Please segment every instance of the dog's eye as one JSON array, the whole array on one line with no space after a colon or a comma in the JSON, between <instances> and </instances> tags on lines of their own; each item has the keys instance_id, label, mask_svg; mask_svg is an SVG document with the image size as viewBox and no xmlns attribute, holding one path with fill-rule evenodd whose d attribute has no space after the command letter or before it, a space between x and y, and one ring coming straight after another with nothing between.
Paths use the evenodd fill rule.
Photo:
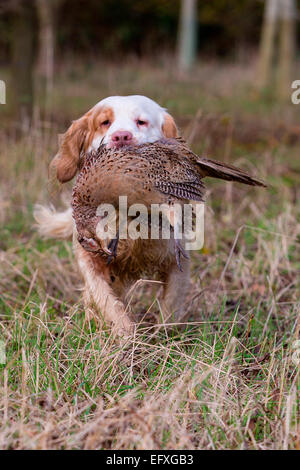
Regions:
<instances>
[{"instance_id":1,"label":"dog's eye","mask_svg":"<svg viewBox=\"0 0 300 470\"><path fill-rule=\"evenodd\" d=\"M102 122L101 125L102 126L109 126L110 125L110 121L108 120L106 120Z\"/></svg>"},{"instance_id":2,"label":"dog's eye","mask_svg":"<svg viewBox=\"0 0 300 470\"><path fill-rule=\"evenodd\" d=\"M138 119L136 122L138 126L146 126L148 124L147 121L142 120Z\"/></svg>"}]
</instances>

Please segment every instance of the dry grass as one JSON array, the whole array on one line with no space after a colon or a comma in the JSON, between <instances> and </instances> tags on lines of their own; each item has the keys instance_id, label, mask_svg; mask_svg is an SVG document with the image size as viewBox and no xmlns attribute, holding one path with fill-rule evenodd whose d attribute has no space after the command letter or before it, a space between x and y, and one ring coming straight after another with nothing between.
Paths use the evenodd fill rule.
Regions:
<instances>
[{"instance_id":1,"label":"dry grass","mask_svg":"<svg viewBox=\"0 0 300 470\"><path fill-rule=\"evenodd\" d=\"M296 347L300 329L299 272L300 268L299 181L299 162L293 116L296 110L284 106L278 116L278 104L271 98L260 99L251 88L251 70L232 66L207 65L192 78L170 78L172 72L142 66L134 76L132 64L121 71L109 65L107 75L97 73L97 68L90 73L88 88L79 71L70 76L65 71L55 91L56 127L43 123L16 139L13 129L3 132L0 160L1 171L0 218L2 224L0 246L1 275L0 282L0 339L6 343L6 364L0 366L0 449L300 449L299 398L299 364ZM166 331L163 326L139 326L133 339L123 346L117 344L107 330L94 321L85 321L80 296L80 279L73 259L70 242L42 241L32 228L32 204L50 200L45 182L48 161L56 149L56 132L65 130L57 124L76 117L90 106L100 86L102 96L114 93L144 93L167 105L177 118L196 151L208 151L211 155L234 162L266 178L271 186L267 191L221 183L207 182L210 189L206 213L206 233L204 250L193 255L193 280L187 307L191 320L184 331ZM138 314L150 315L160 307L147 282L137 288L131 305ZM74 96L72 104L78 113L69 117L70 107L62 105L66 88ZM99 87L96 76L106 77ZM238 76L239 90L232 85Z\"/></svg>"}]
</instances>

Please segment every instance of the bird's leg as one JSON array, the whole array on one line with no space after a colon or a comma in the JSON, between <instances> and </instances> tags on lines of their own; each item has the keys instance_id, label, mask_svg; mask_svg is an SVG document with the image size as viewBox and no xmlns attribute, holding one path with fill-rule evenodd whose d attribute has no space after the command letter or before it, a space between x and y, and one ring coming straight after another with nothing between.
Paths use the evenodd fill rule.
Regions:
<instances>
[{"instance_id":1,"label":"bird's leg","mask_svg":"<svg viewBox=\"0 0 300 470\"><path fill-rule=\"evenodd\" d=\"M115 238L111 239L110 243L108 245L108 249L110 253L110 254L107 261L107 265L109 265L112 261L114 259L117 257L117 249L119 241L119 231L118 231Z\"/></svg>"},{"instance_id":2,"label":"bird's leg","mask_svg":"<svg viewBox=\"0 0 300 470\"><path fill-rule=\"evenodd\" d=\"M174 248L177 265L180 271L183 272L183 270L181 264L181 257L182 255L185 259L189 259L188 255L182 246L179 240L180 239L175 238L175 232L174 234Z\"/></svg>"},{"instance_id":3,"label":"bird's leg","mask_svg":"<svg viewBox=\"0 0 300 470\"><path fill-rule=\"evenodd\" d=\"M180 242L179 236L180 232L180 223L177 221L175 221L173 229L174 231L174 248L177 265L180 271L183 272L183 270L181 264L181 256L182 256L186 259L190 259L186 252L182 246Z\"/></svg>"},{"instance_id":4,"label":"bird's leg","mask_svg":"<svg viewBox=\"0 0 300 470\"><path fill-rule=\"evenodd\" d=\"M174 234L174 246L175 256L178 268L182 272L183 270L181 264L181 255L186 259L190 259L180 242L181 237L182 239L182 234L181 230L182 226L182 206L179 204L168 205L170 206L164 211L164 214L167 218L171 227L172 227Z\"/></svg>"}]
</instances>

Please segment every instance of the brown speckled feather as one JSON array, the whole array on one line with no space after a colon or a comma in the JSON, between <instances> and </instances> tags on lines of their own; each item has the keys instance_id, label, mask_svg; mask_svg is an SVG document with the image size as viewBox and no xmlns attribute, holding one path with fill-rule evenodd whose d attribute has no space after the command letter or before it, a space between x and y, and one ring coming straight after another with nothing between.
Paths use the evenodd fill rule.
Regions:
<instances>
[{"instance_id":1,"label":"brown speckled feather","mask_svg":"<svg viewBox=\"0 0 300 470\"><path fill-rule=\"evenodd\" d=\"M205 187L202 180L207 176L259 186L265 186L264 183L250 176L243 171L233 166L198 156L192 152L182 138L176 139L164 139L151 144L146 144L134 147L126 147L119 149L108 149L104 146L83 156L80 170L73 191L72 205L74 217L78 231L89 228L89 233L93 235L97 221L96 210L99 204L109 203L118 208L119 196L127 196L129 206L135 203L141 203L149 207L154 203L169 203L176 202L183 203L189 200L196 201L204 201Z\"/></svg>"}]
</instances>

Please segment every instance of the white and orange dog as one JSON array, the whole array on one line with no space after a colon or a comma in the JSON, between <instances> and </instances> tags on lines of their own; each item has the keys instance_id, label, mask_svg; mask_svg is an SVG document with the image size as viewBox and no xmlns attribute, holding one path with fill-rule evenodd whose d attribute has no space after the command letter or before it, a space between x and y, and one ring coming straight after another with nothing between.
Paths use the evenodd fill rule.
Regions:
<instances>
[{"instance_id":1,"label":"white and orange dog","mask_svg":"<svg viewBox=\"0 0 300 470\"><path fill-rule=\"evenodd\" d=\"M163 138L173 138L178 136L177 128L173 118L165 110L152 100L144 96L135 95L131 96L114 96L104 99L98 103L78 120L74 121L62 138L58 153L50 165L55 168L57 179L63 183L71 180L77 172L80 164L80 155L93 149L97 149L101 143L110 147L133 146L157 141ZM73 221L71 208L63 212L56 212L46 207L36 206L34 217L38 223L40 233L45 237L69 238L73 235L74 252L85 283L85 300L90 305L107 321L113 324L115 330L122 334L132 332L133 323L130 313L126 309L124 301L126 292L120 287L121 283L110 276L109 267L103 260L84 250L77 240L75 225ZM160 273L158 268L162 259L166 259L169 248L163 243L161 248L155 253L149 253L153 267L153 275L157 272L162 275L158 278L164 282L164 292L161 304L165 321L171 318L176 322L180 322L184 314L184 303L189 284L190 265L188 259L184 259L182 265L182 271L179 271L173 254L168 259ZM174 245L168 241L171 253ZM149 240L149 251L154 247ZM145 259L145 251L142 258ZM140 253L136 253L137 259Z\"/></svg>"}]
</instances>

